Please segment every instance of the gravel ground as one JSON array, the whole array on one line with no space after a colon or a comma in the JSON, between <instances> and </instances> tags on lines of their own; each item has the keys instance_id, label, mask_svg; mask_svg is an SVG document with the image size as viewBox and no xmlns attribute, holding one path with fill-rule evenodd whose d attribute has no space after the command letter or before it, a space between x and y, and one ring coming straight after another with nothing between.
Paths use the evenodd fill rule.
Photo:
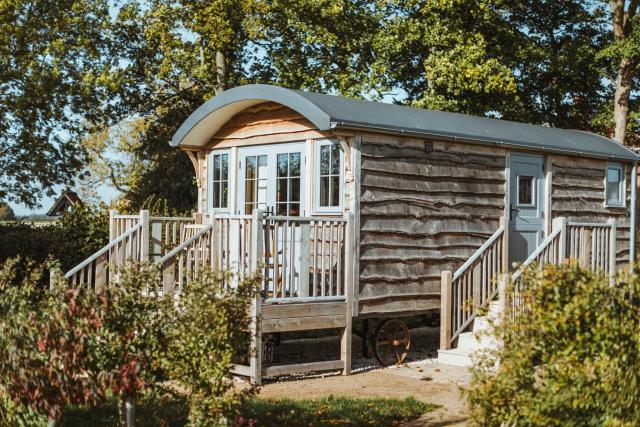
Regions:
<instances>
[{"instance_id":1,"label":"gravel ground","mask_svg":"<svg viewBox=\"0 0 640 427\"><path fill-rule=\"evenodd\" d=\"M352 376L341 376L339 371L293 375L266 381L260 392L262 398L318 398L332 394L336 396L403 398L412 396L418 399L438 405L438 409L407 425L414 426L465 426L466 405L461 395L461 389L469 383L471 376L468 369L442 366L437 363L437 354L439 331L437 327L412 328L412 349L403 366L381 368L371 354L366 359L362 354L361 339L354 335L353 346ZM273 364L301 363L306 361L331 360L339 358L339 336L325 334L315 338L309 336L298 339L283 336L281 343L275 347Z\"/></svg>"}]
</instances>

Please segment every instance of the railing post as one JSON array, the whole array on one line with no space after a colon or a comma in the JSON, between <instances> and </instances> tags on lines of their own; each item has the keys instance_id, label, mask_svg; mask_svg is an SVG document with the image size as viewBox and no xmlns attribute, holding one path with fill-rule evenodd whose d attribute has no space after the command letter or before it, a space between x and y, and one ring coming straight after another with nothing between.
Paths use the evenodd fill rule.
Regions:
<instances>
[{"instance_id":1,"label":"railing post","mask_svg":"<svg viewBox=\"0 0 640 427\"><path fill-rule=\"evenodd\" d=\"M504 274L499 278L498 287L499 302L500 304L501 312L503 315L507 313L507 310L509 306L508 299L507 291L507 287L509 283L510 278L508 274Z\"/></svg>"},{"instance_id":2,"label":"railing post","mask_svg":"<svg viewBox=\"0 0 640 427\"><path fill-rule=\"evenodd\" d=\"M502 239L502 248L501 252L502 258L501 263L502 261L502 273L507 273L509 270L509 226L508 222L504 216L502 216L499 223L500 227L504 229Z\"/></svg>"},{"instance_id":3,"label":"railing post","mask_svg":"<svg viewBox=\"0 0 640 427\"><path fill-rule=\"evenodd\" d=\"M175 290L175 258L166 261L164 265L162 265L163 297L169 297L173 298Z\"/></svg>"},{"instance_id":4,"label":"railing post","mask_svg":"<svg viewBox=\"0 0 640 427\"><path fill-rule=\"evenodd\" d=\"M345 234L345 240L344 244L345 252L344 287L346 307L345 320L346 322L345 327L342 331L341 342L341 358L344 364L343 375L350 375L351 371L352 339L353 296L354 292L353 285L354 282L353 277L354 267L353 262L354 258L353 254L354 250L354 235L353 225L354 227L353 213L348 213Z\"/></svg>"},{"instance_id":5,"label":"railing post","mask_svg":"<svg viewBox=\"0 0 640 427\"><path fill-rule=\"evenodd\" d=\"M611 218L606 222L611 225L609 240L609 274L611 277L612 282L615 277L617 269L616 262L617 262L616 258L617 234L617 224L615 218Z\"/></svg>"},{"instance_id":6,"label":"railing post","mask_svg":"<svg viewBox=\"0 0 640 427\"><path fill-rule=\"evenodd\" d=\"M559 240L558 253L558 257L557 264L562 264L566 260L567 256L566 244L567 240L566 230L567 226L567 221L566 217L557 217L552 220L552 233L560 229Z\"/></svg>"},{"instance_id":7,"label":"railing post","mask_svg":"<svg viewBox=\"0 0 640 427\"><path fill-rule=\"evenodd\" d=\"M150 239L150 232L149 221L150 215L148 210L140 210L140 222L141 226L140 233L141 231L140 240L140 261L144 262L149 261Z\"/></svg>"},{"instance_id":8,"label":"railing post","mask_svg":"<svg viewBox=\"0 0 640 427\"><path fill-rule=\"evenodd\" d=\"M441 310L440 317L441 315L440 328L440 349L447 350L451 348L452 322L451 316L452 314L452 271L443 271L441 274Z\"/></svg>"},{"instance_id":9,"label":"railing post","mask_svg":"<svg viewBox=\"0 0 640 427\"><path fill-rule=\"evenodd\" d=\"M109 211L109 240L110 242L114 240L118 237L116 216L118 215L118 210L114 209L113 209Z\"/></svg>"},{"instance_id":10,"label":"railing post","mask_svg":"<svg viewBox=\"0 0 640 427\"><path fill-rule=\"evenodd\" d=\"M251 309L251 329L250 366L253 381L257 385L261 385L262 375L262 346L261 323L261 308L262 302L260 292L258 292L254 298ZM254 276L257 272L261 265L261 260L263 252L263 211L257 209L253 211L250 255L250 273Z\"/></svg>"}]
</instances>

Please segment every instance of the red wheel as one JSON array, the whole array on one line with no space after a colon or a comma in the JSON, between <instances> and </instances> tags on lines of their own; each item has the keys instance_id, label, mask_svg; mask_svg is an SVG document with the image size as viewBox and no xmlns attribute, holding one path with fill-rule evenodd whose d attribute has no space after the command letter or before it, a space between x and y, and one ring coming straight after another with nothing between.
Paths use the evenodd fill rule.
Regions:
<instances>
[{"instance_id":1,"label":"red wheel","mask_svg":"<svg viewBox=\"0 0 640 427\"><path fill-rule=\"evenodd\" d=\"M405 323L398 319L388 319L377 326L375 333L375 338L373 348L375 357L382 366L398 365L402 363L406 357L410 349L411 342L411 338L409 329Z\"/></svg>"}]
</instances>

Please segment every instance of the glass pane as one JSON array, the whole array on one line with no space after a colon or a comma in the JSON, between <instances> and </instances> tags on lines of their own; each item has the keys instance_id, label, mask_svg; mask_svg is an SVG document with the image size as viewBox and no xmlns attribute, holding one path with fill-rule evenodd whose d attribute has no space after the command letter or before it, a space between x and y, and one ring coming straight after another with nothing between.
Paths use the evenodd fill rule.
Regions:
<instances>
[{"instance_id":1,"label":"glass pane","mask_svg":"<svg viewBox=\"0 0 640 427\"><path fill-rule=\"evenodd\" d=\"M291 178L290 181L291 188L290 189L289 200L292 201L300 201L300 178Z\"/></svg>"},{"instance_id":2,"label":"glass pane","mask_svg":"<svg viewBox=\"0 0 640 427\"><path fill-rule=\"evenodd\" d=\"M286 215L288 214L287 209L287 203L277 203L276 206L276 214L279 215Z\"/></svg>"},{"instance_id":3,"label":"glass pane","mask_svg":"<svg viewBox=\"0 0 640 427\"><path fill-rule=\"evenodd\" d=\"M245 182L245 203L249 203L254 202L256 201L255 196L254 188L255 186L255 181L251 180Z\"/></svg>"},{"instance_id":4,"label":"glass pane","mask_svg":"<svg viewBox=\"0 0 640 427\"><path fill-rule=\"evenodd\" d=\"M620 170L616 168L611 168L607 170L607 181L610 182L619 182L621 181L620 176Z\"/></svg>"},{"instance_id":5,"label":"glass pane","mask_svg":"<svg viewBox=\"0 0 640 427\"><path fill-rule=\"evenodd\" d=\"M332 174L336 175L340 173L340 147L336 144L332 144L331 147L331 174Z\"/></svg>"},{"instance_id":6,"label":"glass pane","mask_svg":"<svg viewBox=\"0 0 640 427\"><path fill-rule=\"evenodd\" d=\"M257 181L257 201L262 204L266 203L267 199L267 181L262 179Z\"/></svg>"},{"instance_id":7,"label":"glass pane","mask_svg":"<svg viewBox=\"0 0 640 427\"><path fill-rule=\"evenodd\" d=\"M213 180L215 181L220 180L220 161L221 159L219 155L214 155L213 158Z\"/></svg>"},{"instance_id":8,"label":"glass pane","mask_svg":"<svg viewBox=\"0 0 640 427\"><path fill-rule=\"evenodd\" d=\"M245 214L252 214L253 212L253 204L251 203L246 203L245 206Z\"/></svg>"},{"instance_id":9,"label":"glass pane","mask_svg":"<svg viewBox=\"0 0 640 427\"><path fill-rule=\"evenodd\" d=\"M224 154L220 156L220 179L223 180L228 180L228 154Z\"/></svg>"},{"instance_id":10,"label":"glass pane","mask_svg":"<svg viewBox=\"0 0 640 427\"><path fill-rule=\"evenodd\" d=\"M288 199L288 189L287 187L288 181L285 177L284 179L278 179L277 182L277 191L276 198L277 202L286 202Z\"/></svg>"},{"instance_id":11,"label":"glass pane","mask_svg":"<svg viewBox=\"0 0 640 427\"><path fill-rule=\"evenodd\" d=\"M212 183L213 189L212 206L215 208L220 208L220 183L216 182Z\"/></svg>"},{"instance_id":12,"label":"glass pane","mask_svg":"<svg viewBox=\"0 0 640 427\"><path fill-rule=\"evenodd\" d=\"M331 206L339 206L340 204L340 185L339 176L334 176L332 177L331 178Z\"/></svg>"},{"instance_id":13,"label":"glass pane","mask_svg":"<svg viewBox=\"0 0 640 427\"><path fill-rule=\"evenodd\" d=\"M220 205L219 207L223 208L227 208L228 194L228 182L222 182L221 185L221 189L220 193L221 193Z\"/></svg>"},{"instance_id":14,"label":"glass pane","mask_svg":"<svg viewBox=\"0 0 640 427\"><path fill-rule=\"evenodd\" d=\"M261 155L263 156L258 156L258 162L257 160L258 166L258 178L262 179L266 179L267 177L267 156L265 155Z\"/></svg>"},{"instance_id":15,"label":"glass pane","mask_svg":"<svg viewBox=\"0 0 640 427\"><path fill-rule=\"evenodd\" d=\"M620 193L620 182L607 182L606 188L607 192L607 202L621 202Z\"/></svg>"},{"instance_id":16,"label":"glass pane","mask_svg":"<svg viewBox=\"0 0 640 427\"><path fill-rule=\"evenodd\" d=\"M301 158L301 157L300 153L291 153L290 156L290 165L289 176L300 176Z\"/></svg>"},{"instance_id":17,"label":"glass pane","mask_svg":"<svg viewBox=\"0 0 640 427\"><path fill-rule=\"evenodd\" d=\"M330 166L330 146L326 145L320 147L320 174L323 175L327 175L329 174Z\"/></svg>"},{"instance_id":18,"label":"glass pane","mask_svg":"<svg viewBox=\"0 0 640 427\"><path fill-rule=\"evenodd\" d=\"M290 204L290 208L289 215L292 216L299 216L300 214L300 207L299 203L292 203Z\"/></svg>"},{"instance_id":19,"label":"glass pane","mask_svg":"<svg viewBox=\"0 0 640 427\"><path fill-rule=\"evenodd\" d=\"M329 178L327 177L321 177L320 180L320 206L329 206L330 195L329 194Z\"/></svg>"},{"instance_id":20,"label":"glass pane","mask_svg":"<svg viewBox=\"0 0 640 427\"><path fill-rule=\"evenodd\" d=\"M534 176L518 176L518 204L525 205L533 205L533 188Z\"/></svg>"},{"instance_id":21,"label":"glass pane","mask_svg":"<svg viewBox=\"0 0 640 427\"><path fill-rule=\"evenodd\" d=\"M278 154L277 159L277 176L280 177L286 177L288 174L288 155L286 154Z\"/></svg>"},{"instance_id":22,"label":"glass pane","mask_svg":"<svg viewBox=\"0 0 640 427\"><path fill-rule=\"evenodd\" d=\"M247 157L246 158L246 171L245 175L246 179L252 179L256 177L256 157L254 156L249 156Z\"/></svg>"}]
</instances>

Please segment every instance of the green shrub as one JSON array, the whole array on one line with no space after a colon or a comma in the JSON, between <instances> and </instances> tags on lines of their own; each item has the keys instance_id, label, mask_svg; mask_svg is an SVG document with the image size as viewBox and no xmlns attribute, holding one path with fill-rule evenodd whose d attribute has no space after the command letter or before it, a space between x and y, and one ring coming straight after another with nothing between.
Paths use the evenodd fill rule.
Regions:
<instances>
[{"instance_id":1,"label":"green shrub","mask_svg":"<svg viewBox=\"0 0 640 427\"><path fill-rule=\"evenodd\" d=\"M16 279L20 281L25 273L27 259L42 265L50 260L57 260L64 271L67 271L88 257L106 244L108 240L109 215L107 205L93 206L75 206L72 211L66 214L60 221L44 225L33 225L19 221L0 224L0 264L11 258L20 257L21 261L13 266L17 272ZM48 280L48 275L44 275L40 285Z\"/></svg>"},{"instance_id":2,"label":"green shrub","mask_svg":"<svg viewBox=\"0 0 640 427\"><path fill-rule=\"evenodd\" d=\"M497 338L503 345L474 369L474 379L466 394L470 402L472 422L476 425L489 426L515 425L532 426L640 426L640 277L636 272L622 274L615 285L611 285L608 278L571 264L558 267L547 266L542 272L529 271L523 279L527 308L518 320L506 318L496 327ZM491 357L497 357L500 366L492 367Z\"/></svg>"},{"instance_id":3,"label":"green shrub","mask_svg":"<svg viewBox=\"0 0 640 427\"><path fill-rule=\"evenodd\" d=\"M165 361L170 377L189 389L189 426L212 426L222 424L231 417L243 399L254 391L252 388L234 389L230 369L233 358L239 354L246 353L249 346L249 336L248 332L250 324L249 311L250 304L258 289L259 277L254 277L241 281L235 290L225 285L231 277L203 271L197 280L185 287L171 322L173 326L169 333L169 345Z\"/></svg>"}]
</instances>

